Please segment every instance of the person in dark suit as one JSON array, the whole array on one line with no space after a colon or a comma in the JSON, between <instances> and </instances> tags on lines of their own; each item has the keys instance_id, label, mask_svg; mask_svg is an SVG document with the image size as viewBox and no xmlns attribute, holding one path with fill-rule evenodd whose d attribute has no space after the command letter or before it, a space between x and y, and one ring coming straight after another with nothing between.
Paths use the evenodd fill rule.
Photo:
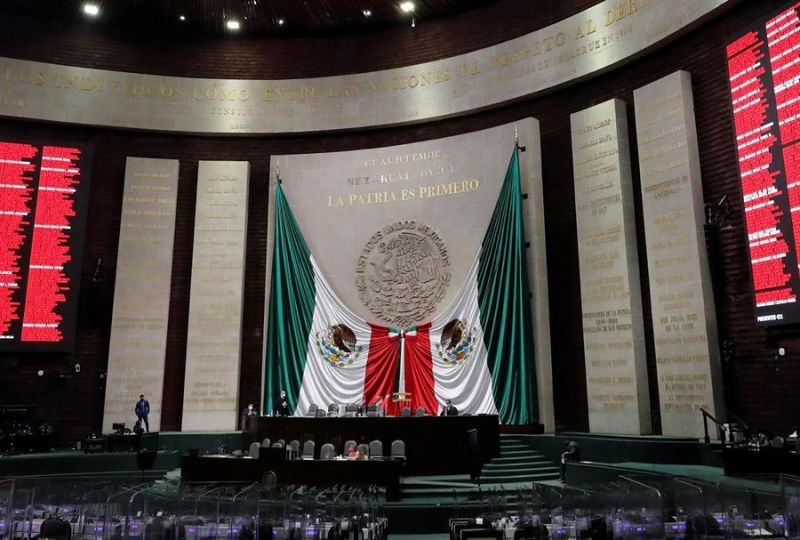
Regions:
<instances>
[{"instance_id":1,"label":"person in dark suit","mask_svg":"<svg viewBox=\"0 0 800 540\"><path fill-rule=\"evenodd\" d=\"M139 421L144 424L147 432L149 433L149 427L148 416L150 412L150 406L149 402L145 398L143 394L139 396L139 400L135 406L135 413Z\"/></svg>"},{"instance_id":2,"label":"person in dark suit","mask_svg":"<svg viewBox=\"0 0 800 540\"><path fill-rule=\"evenodd\" d=\"M274 401L274 407L273 411L276 416L290 416L291 413L289 407L287 395L285 390L281 390L279 396L276 397Z\"/></svg>"},{"instance_id":3,"label":"person in dark suit","mask_svg":"<svg viewBox=\"0 0 800 540\"><path fill-rule=\"evenodd\" d=\"M451 400L447 398L445 405L440 414L440 416L457 416L459 413L458 409L453 405Z\"/></svg>"},{"instance_id":4,"label":"person in dark suit","mask_svg":"<svg viewBox=\"0 0 800 540\"><path fill-rule=\"evenodd\" d=\"M560 477L561 482L566 482L566 463L569 461L580 461L581 459L580 449L577 443L573 440L568 443L566 451L561 454Z\"/></svg>"},{"instance_id":5,"label":"person in dark suit","mask_svg":"<svg viewBox=\"0 0 800 540\"><path fill-rule=\"evenodd\" d=\"M258 416L258 411L252 402L242 410L241 417L241 429L246 431L247 427L247 417L253 417Z\"/></svg>"}]
</instances>

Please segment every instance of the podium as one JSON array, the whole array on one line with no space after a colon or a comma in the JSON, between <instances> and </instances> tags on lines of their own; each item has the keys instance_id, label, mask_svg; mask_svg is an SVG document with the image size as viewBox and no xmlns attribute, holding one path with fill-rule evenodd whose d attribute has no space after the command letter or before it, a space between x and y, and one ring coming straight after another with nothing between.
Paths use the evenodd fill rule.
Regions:
<instances>
[{"instance_id":1,"label":"podium","mask_svg":"<svg viewBox=\"0 0 800 540\"><path fill-rule=\"evenodd\" d=\"M393 416L402 416L402 409L405 407L409 407L409 411L411 406L412 398L412 393L408 392L392 392L392 402L394 406ZM413 411L411 411L409 416L413 416Z\"/></svg>"}]
</instances>

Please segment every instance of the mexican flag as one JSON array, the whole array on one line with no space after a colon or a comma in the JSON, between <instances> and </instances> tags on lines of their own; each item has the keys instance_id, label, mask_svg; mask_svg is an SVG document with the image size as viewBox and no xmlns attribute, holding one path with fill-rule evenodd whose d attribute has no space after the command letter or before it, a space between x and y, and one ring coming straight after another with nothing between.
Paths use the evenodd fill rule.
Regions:
<instances>
[{"instance_id":1,"label":"mexican flag","mask_svg":"<svg viewBox=\"0 0 800 540\"><path fill-rule=\"evenodd\" d=\"M455 300L434 319L403 330L374 324L357 317L342 303L326 281L312 256L278 182L275 192L275 236L265 364L265 411L271 410L273 397L285 388L296 415L305 415L313 404L325 409L330 404L371 404L381 399L389 414L400 414L402 407L424 408L427 414L438 414L449 398L462 414L498 414L504 424L524 424L538 422L534 357L520 185L519 149L515 146L498 200L480 249Z\"/></svg>"}]
</instances>

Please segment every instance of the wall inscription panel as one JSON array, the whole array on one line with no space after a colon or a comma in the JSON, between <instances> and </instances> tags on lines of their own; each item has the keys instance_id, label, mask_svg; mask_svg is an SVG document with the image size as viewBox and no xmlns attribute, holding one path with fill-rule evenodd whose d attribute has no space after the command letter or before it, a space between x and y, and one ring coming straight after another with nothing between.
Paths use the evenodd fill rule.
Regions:
<instances>
[{"instance_id":1,"label":"wall inscription panel","mask_svg":"<svg viewBox=\"0 0 800 540\"><path fill-rule=\"evenodd\" d=\"M246 231L247 225L249 162L215 161L199 161L193 251L182 426L182 430L238 430L238 402Z\"/></svg>"},{"instance_id":2,"label":"wall inscription panel","mask_svg":"<svg viewBox=\"0 0 800 540\"><path fill-rule=\"evenodd\" d=\"M650 432L649 395L647 377L632 184L625 104L615 98L571 115L572 146L581 291L582 317L590 432L642 434Z\"/></svg>"},{"instance_id":3,"label":"wall inscription panel","mask_svg":"<svg viewBox=\"0 0 800 540\"><path fill-rule=\"evenodd\" d=\"M424 121L465 113L510 101L577 80L624 62L726 6L727 0L605 0L575 15L525 35L477 51L425 63L372 72L303 79L261 80L234 80L169 77L118 72L0 58L0 115L60 122L178 132L242 134L304 132L349 129Z\"/></svg>"},{"instance_id":4,"label":"wall inscription panel","mask_svg":"<svg viewBox=\"0 0 800 540\"><path fill-rule=\"evenodd\" d=\"M679 71L634 91L642 198L657 368L662 430L663 435L702 437L704 433L701 407L717 417L724 413L712 286L707 260L703 227L704 209L690 73Z\"/></svg>"},{"instance_id":5,"label":"wall inscription panel","mask_svg":"<svg viewBox=\"0 0 800 540\"><path fill-rule=\"evenodd\" d=\"M158 431L160 427L163 383L172 269L179 162L174 160L128 157L126 163L116 273L103 425L103 432L110 432L113 422L124 422L130 426L135 420L134 407L139 395L143 393L151 404L150 431Z\"/></svg>"}]
</instances>

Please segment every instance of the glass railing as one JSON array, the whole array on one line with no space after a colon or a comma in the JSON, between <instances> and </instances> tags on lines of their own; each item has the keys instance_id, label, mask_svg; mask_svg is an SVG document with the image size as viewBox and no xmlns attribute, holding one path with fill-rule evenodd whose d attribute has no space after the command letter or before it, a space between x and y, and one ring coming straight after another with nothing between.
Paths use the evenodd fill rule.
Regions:
<instances>
[{"instance_id":1,"label":"glass railing","mask_svg":"<svg viewBox=\"0 0 800 540\"><path fill-rule=\"evenodd\" d=\"M478 504L458 506L458 515L451 520L451 538L464 538L477 535L488 538L597 538L648 539L664 538L679 539L710 538L800 538L800 478L785 475L768 478L761 477L759 482L731 478L724 484L709 481L645 473L617 474L613 480L583 484L533 484L530 488L505 492L505 503L500 502L503 490L482 492Z\"/></svg>"},{"instance_id":2,"label":"glass railing","mask_svg":"<svg viewBox=\"0 0 800 540\"><path fill-rule=\"evenodd\" d=\"M346 538L351 531L351 537L381 539L387 536L387 523L384 512L385 492L378 487L369 489L341 486L323 490L302 486L281 489L257 483L225 483L201 484L159 481L142 482L136 478L74 478L61 476L17 479L0 482L0 539L36 540L41 538L92 540L253 540L272 538Z\"/></svg>"}]
</instances>

